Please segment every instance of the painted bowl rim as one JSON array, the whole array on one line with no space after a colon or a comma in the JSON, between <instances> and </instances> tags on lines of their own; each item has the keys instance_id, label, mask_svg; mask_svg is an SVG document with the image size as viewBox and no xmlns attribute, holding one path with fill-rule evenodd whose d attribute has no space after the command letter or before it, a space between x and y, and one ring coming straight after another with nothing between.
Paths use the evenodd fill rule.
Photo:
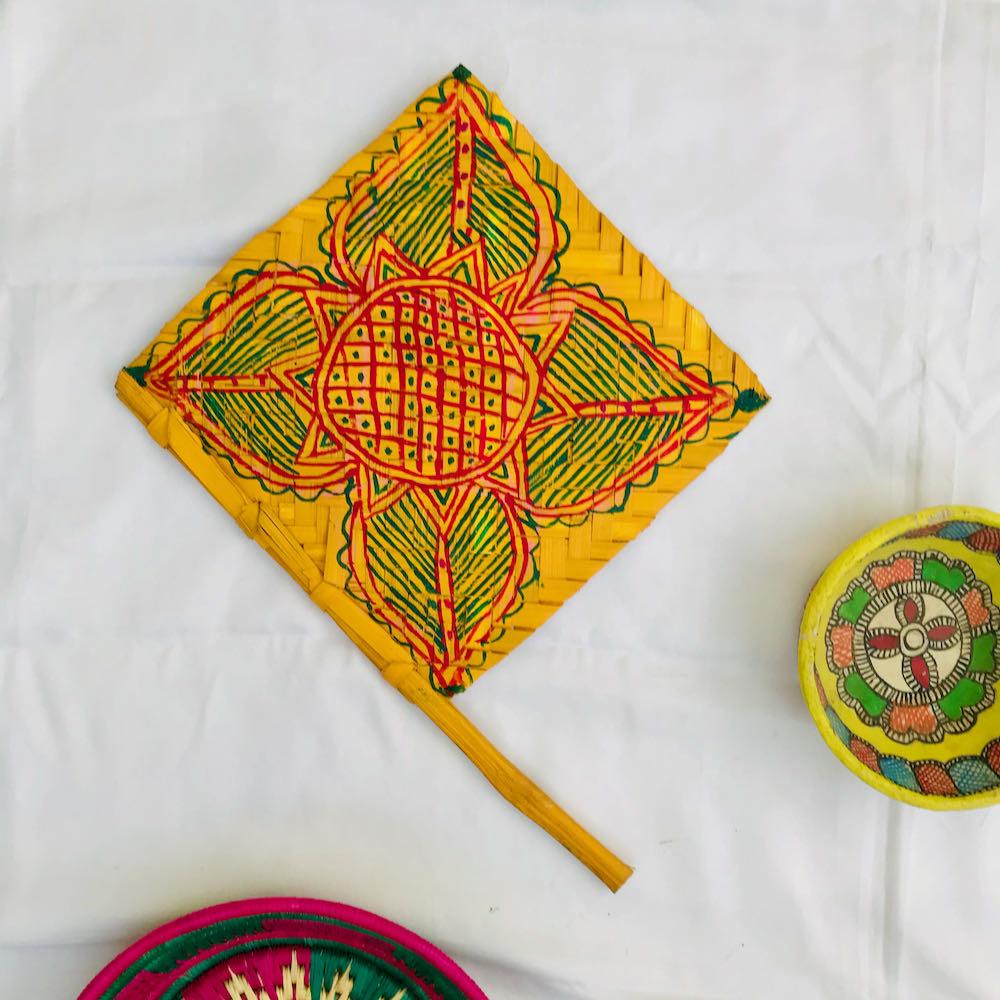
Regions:
<instances>
[{"instance_id":1,"label":"painted bowl rim","mask_svg":"<svg viewBox=\"0 0 1000 1000\"><path fill-rule=\"evenodd\" d=\"M807 599L801 623L798 648L798 669L800 686L811 716L825 743L848 769L867 784L893 799L926 809L946 811L981 808L1000 801L1000 787L959 796L952 796L913 791L894 782L864 765L836 735L823 707L813 677L819 622L836 599L835 584L847 576L850 569L862 562L874 550L910 531L944 521L969 520L1000 528L1000 514L981 507L949 504L930 507L883 523L848 546L826 567Z\"/></svg>"}]
</instances>

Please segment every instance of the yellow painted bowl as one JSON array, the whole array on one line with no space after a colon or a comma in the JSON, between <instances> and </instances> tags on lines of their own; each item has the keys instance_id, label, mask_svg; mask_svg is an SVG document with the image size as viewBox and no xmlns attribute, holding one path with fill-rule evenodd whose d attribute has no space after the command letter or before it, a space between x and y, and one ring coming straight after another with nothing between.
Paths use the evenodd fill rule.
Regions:
<instances>
[{"instance_id":1,"label":"yellow painted bowl","mask_svg":"<svg viewBox=\"0 0 1000 1000\"><path fill-rule=\"evenodd\" d=\"M1000 657L1000 516L983 509L953 506L932 508L882 525L849 547L827 568L807 601L799 641L799 672L804 697L824 740L847 767L876 789L905 802L934 809L971 808L1000 800L1000 699L996 696Z\"/></svg>"}]
</instances>

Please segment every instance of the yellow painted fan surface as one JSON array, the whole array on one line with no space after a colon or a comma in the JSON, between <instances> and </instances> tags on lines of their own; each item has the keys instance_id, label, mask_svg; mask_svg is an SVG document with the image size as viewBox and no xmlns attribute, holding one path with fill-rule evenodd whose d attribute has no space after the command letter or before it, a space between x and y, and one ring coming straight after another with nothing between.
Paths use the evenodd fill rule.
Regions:
<instances>
[{"instance_id":1,"label":"yellow painted fan surface","mask_svg":"<svg viewBox=\"0 0 1000 1000\"><path fill-rule=\"evenodd\" d=\"M448 701L538 627L717 455L767 399L752 372L711 332L705 321L585 198L498 101L461 67L415 102L386 132L275 225L249 242L120 375L118 392L149 428L351 636L391 682L432 716L518 805L548 828L557 827L553 805L476 733ZM577 854L586 835L561 810L569 832L552 830ZM619 884L629 870L615 860L604 880ZM592 842L592 867L605 850Z\"/></svg>"}]
</instances>

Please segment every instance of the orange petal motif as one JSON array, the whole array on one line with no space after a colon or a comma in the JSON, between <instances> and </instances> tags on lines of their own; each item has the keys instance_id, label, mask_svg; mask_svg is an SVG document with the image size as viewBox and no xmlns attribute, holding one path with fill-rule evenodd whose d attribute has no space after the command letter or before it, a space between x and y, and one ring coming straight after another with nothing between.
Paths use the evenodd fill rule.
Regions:
<instances>
[{"instance_id":1,"label":"orange petal motif","mask_svg":"<svg viewBox=\"0 0 1000 1000\"><path fill-rule=\"evenodd\" d=\"M875 587L882 590L894 583L912 579L914 574L914 568L913 559L906 557L898 557L887 566L877 566L871 569L871 580Z\"/></svg>"},{"instance_id":2,"label":"orange petal motif","mask_svg":"<svg viewBox=\"0 0 1000 1000\"><path fill-rule=\"evenodd\" d=\"M833 660L835 665L840 668L845 668L853 665L853 627L844 625L831 628L830 633Z\"/></svg>"},{"instance_id":3,"label":"orange petal motif","mask_svg":"<svg viewBox=\"0 0 1000 1000\"><path fill-rule=\"evenodd\" d=\"M932 708L927 705L893 705L889 717L889 725L892 730L902 735L906 735L911 731L921 736L928 736L939 726Z\"/></svg>"},{"instance_id":4,"label":"orange petal motif","mask_svg":"<svg viewBox=\"0 0 1000 1000\"><path fill-rule=\"evenodd\" d=\"M970 623L973 627L977 627L987 623L989 620L989 614L985 608L982 594L978 589L972 588L962 597L962 603Z\"/></svg>"}]
</instances>

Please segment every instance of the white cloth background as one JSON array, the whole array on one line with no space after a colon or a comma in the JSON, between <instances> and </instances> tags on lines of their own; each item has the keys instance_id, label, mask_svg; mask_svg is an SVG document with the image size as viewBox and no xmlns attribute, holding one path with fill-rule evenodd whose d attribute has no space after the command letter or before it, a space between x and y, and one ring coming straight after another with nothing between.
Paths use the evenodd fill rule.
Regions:
<instances>
[{"instance_id":1,"label":"white cloth background","mask_svg":"<svg viewBox=\"0 0 1000 1000\"><path fill-rule=\"evenodd\" d=\"M884 800L842 768L818 738L796 687L796 630L807 589L839 548L883 520L940 501L1000 506L1000 14L989 3L953 2L447 3L227 0L6 0L0 6L0 911L0 996L69 999L126 942L164 919L215 901L270 893L318 895L367 907L406 924L455 954L494 1000L772 998L987 998L1000 996L1000 810L937 815ZM441 734L386 686L353 646L114 399L114 375L234 251L295 203L460 60L497 91L547 150L760 375L775 400L709 470L549 623L459 701L508 754L638 870L617 897L499 798Z\"/></svg>"}]
</instances>

